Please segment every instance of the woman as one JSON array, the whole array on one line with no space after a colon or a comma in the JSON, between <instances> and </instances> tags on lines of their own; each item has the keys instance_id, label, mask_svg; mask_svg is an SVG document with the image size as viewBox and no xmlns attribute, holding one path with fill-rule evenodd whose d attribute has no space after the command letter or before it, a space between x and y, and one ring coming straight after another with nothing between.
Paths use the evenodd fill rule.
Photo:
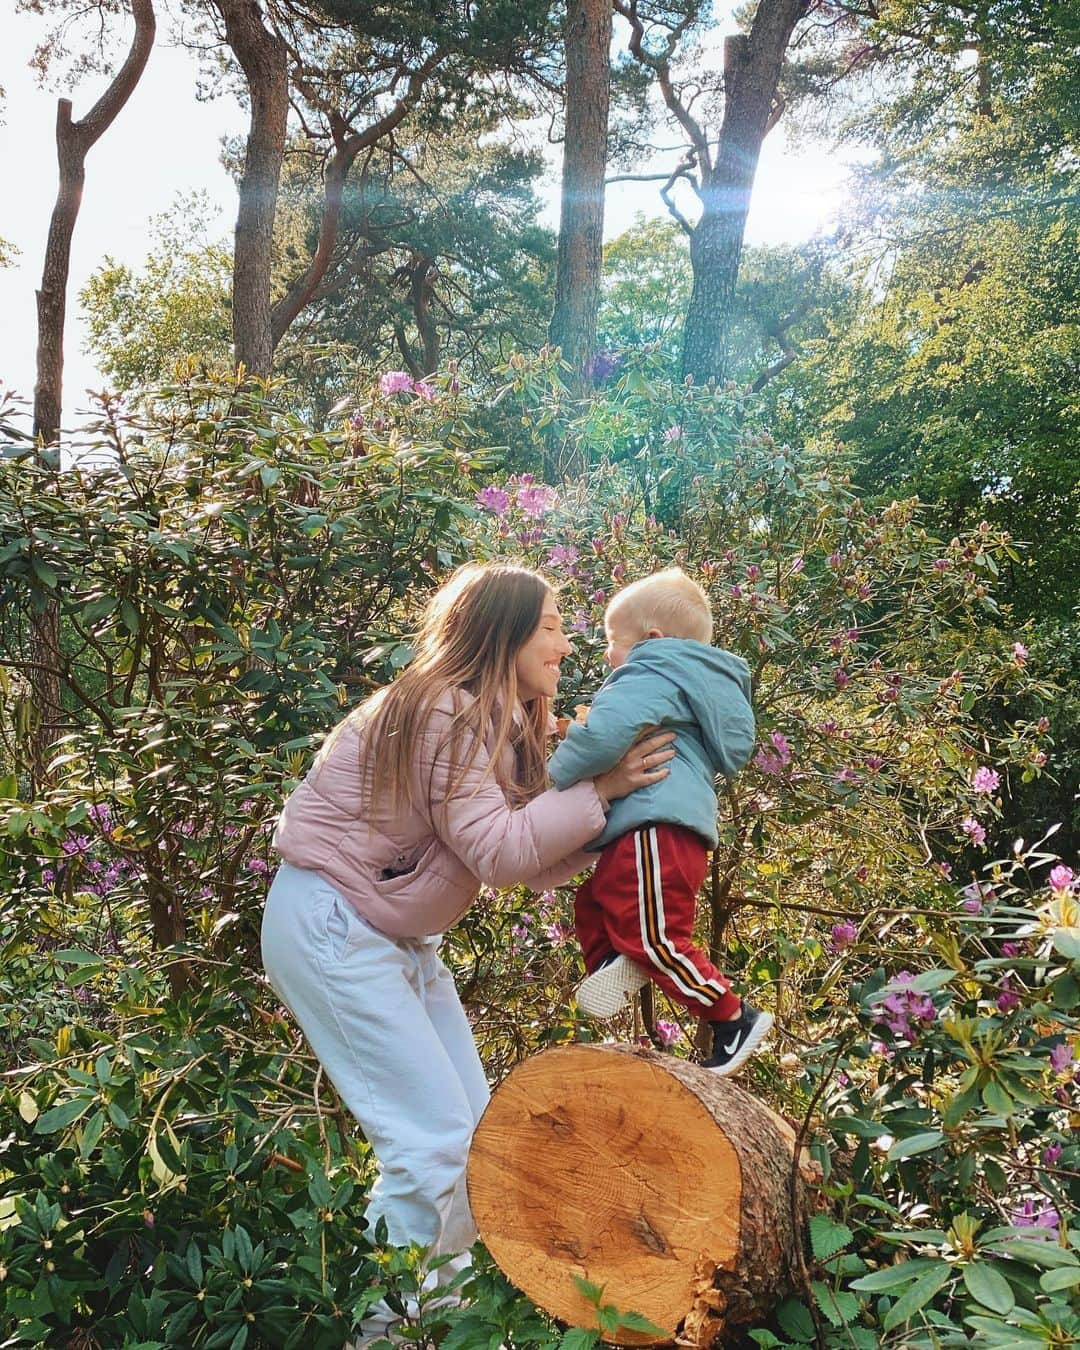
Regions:
<instances>
[{"instance_id":1,"label":"woman","mask_svg":"<svg viewBox=\"0 0 1080 1350\"><path fill-rule=\"evenodd\" d=\"M464 1173L472 1132L488 1100L488 1087L467 1019L438 950L439 938L476 900L481 885L541 889L565 883L596 859L580 849L602 831L609 802L666 776L671 733L657 734L635 746L614 770L562 792L547 788L546 751L561 662L570 651L554 594L542 577L524 568L500 564L464 566L434 595L424 614L414 661L393 683L370 698L337 729L283 809L274 844L284 861L270 890L262 930L263 959L271 983L298 1020L321 1063L364 1130L381 1167L367 1210L370 1223L384 1217L391 1244L418 1242L438 1254L464 1251L477 1237L465 1190Z\"/></svg>"}]
</instances>

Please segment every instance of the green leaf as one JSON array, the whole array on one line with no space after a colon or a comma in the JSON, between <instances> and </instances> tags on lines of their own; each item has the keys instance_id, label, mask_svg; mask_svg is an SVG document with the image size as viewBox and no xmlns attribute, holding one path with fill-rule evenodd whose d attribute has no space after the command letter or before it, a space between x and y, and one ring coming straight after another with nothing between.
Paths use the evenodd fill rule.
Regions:
<instances>
[{"instance_id":1,"label":"green leaf","mask_svg":"<svg viewBox=\"0 0 1080 1350\"><path fill-rule=\"evenodd\" d=\"M939 1263L935 1258L913 1258L878 1270L850 1283L850 1288L866 1292L877 1292L899 1288L910 1283L917 1277Z\"/></svg>"},{"instance_id":2,"label":"green leaf","mask_svg":"<svg viewBox=\"0 0 1080 1350\"><path fill-rule=\"evenodd\" d=\"M584 1278L574 1275L574 1282L580 1293L595 1307L599 1307L603 1294L603 1287L595 1284Z\"/></svg>"},{"instance_id":3,"label":"green leaf","mask_svg":"<svg viewBox=\"0 0 1080 1350\"><path fill-rule=\"evenodd\" d=\"M820 1281L812 1281L812 1287L818 1307L833 1327L838 1328L858 1319L861 1309L860 1301L848 1291L837 1291Z\"/></svg>"},{"instance_id":4,"label":"green leaf","mask_svg":"<svg viewBox=\"0 0 1080 1350\"><path fill-rule=\"evenodd\" d=\"M997 1114L1008 1116L1012 1115L1015 1109L1015 1102L996 1079L991 1079L982 1088L981 1095L985 1104L989 1109Z\"/></svg>"},{"instance_id":5,"label":"green leaf","mask_svg":"<svg viewBox=\"0 0 1080 1350\"><path fill-rule=\"evenodd\" d=\"M1040 1278L1040 1287L1047 1293L1059 1292L1080 1285L1080 1266L1065 1266L1046 1271Z\"/></svg>"},{"instance_id":6,"label":"green leaf","mask_svg":"<svg viewBox=\"0 0 1080 1350\"><path fill-rule=\"evenodd\" d=\"M82 1137L79 1148L80 1156L84 1159L88 1158L98 1143L105 1123L105 1115L103 1111L99 1110L91 1117L83 1131Z\"/></svg>"},{"instance_id":7,"label":"green leaf","mask_svg":"<svg viewBox=\"0 0 1080 1350\"><path fill-rule=\"evenodd\" d=\"M591 1350L599 1343L599 1335L598 1331L581 1328L571 1328L564 1334L562 1339L559 1343L559 1350Z\"/></svg>"},{"instance_id":8,"label":"green leaf","mask_svg":"<svg viewBox=\"0 0 1080 1350\"><path fill-rule=\"evenodd\" d=\"M1006 1278L991 1264L985 1261L976 1260L965 1266L962 1272L963 1282L968 1292L976 1302L989 1309L1004 1316L1010 1312L1015 1304L1015 1296Z\"/></svg>"},{"instance_id":9,"label":"green leaf","mask_svg":"<svg viewBox=\"0 0 1080 1350\"><path fill-rule=\"evenodd\" d=\"M954 1268L943 1262L937 1262L935 1268L928 1271L917 1279L907 1291L897 1299L886 1315L882 1323L884 1331L891 1331L906 1323L928 1304L953 1277Z\"/></svg>"},{"instance_id":10,"label":"green leaf","mask_svg":"<svg viewBox=\"0 0 1080 1350\"><path fill-rule=\"evenodd\" d=\"M894 1161L899 1160L930 1151L945 1142L945 1134L940 1131L928 1131L911 1135L903 1139L897 1140L888 1151L887 1157Z\"/></svg>"},{"instance_id":11,"label":"green leaf","mask_svg":"<svg viewBox=\"0 0 1080 1350\"><path fill-rule=\"evenodd\" d=\"M664 1338L668 1338L669 1332L655 1324L642 1314L632 1311L627 1312L618 1312L617 1317L616 1328L630 1330Z\"/></svg>"},{"instance_id":12,"label":"green leaf","mask_svg":"<svg viewBox=\"0 0 1080 1350\"><path fill-rule=\"evenodd\" d=\"M853 1233L847 1225L834 1220L829 1215L815 1214L810 1218L809 1225L812 1252L817 1261L826 1261L848 1246L853 1241Z\"/></svg>"},{"instance_id":13,"label":"green leaf","mask_svg":"<svg viewBox=\"0 0 1080 1350\"><path fill-rule=\"evenodd\" d=\"M1080 960L1080 930L1073 928L1057 928L1053 934L1053 945L1060 955L1070 961Z\"/></svg>"},{"instance_id":14,"label":"green leaf","mask_svg":"<svg viewBox=\"0 0 1080 1350\"><path fill-rule=\"evenodd\" d=\"M816 1339L816 1331L811 1314L803 1303L793 1298L787 1298L776 1310L777 1321L784 1332L790 1339L801 1344L812 1344Z\"/></svg>"},{"instance_id":15,"label":"green leaf","mask_svg":"<svg viewBox=\"0 0 1080 1350\"><path fill-rule=\"evenodd\" d=\"M90 1109L96 1099L93 1095L75 1097L43 1113L36 1122L35 1133L42 1134L53 1133L66 1128L79 1119Z\"/></svg>"},{"instance_id":16,"label":"green leaf","mask_svg":"<svg viewBox=\"0 0 1080 1350\"><path fill-rule=\"evenodd\" d=\"M15 773L9 773L0 777L0 799L12 800L18 798L18 782Z\"/></svg>"},{"instance_id":17,"label":"green leaf","mask_svg":"<svg viewBox=\"0 0 1080 1350\"><path fill-rule=\"evenodd\" d=\"M1080 1263L1073 1252L1063 1248L1052 1240L1022 1239L1009 1239L987 1244L986 1250L991 1249L1030 1265L1046 1267L1080 1267Z\"/></svg>"}]
</instances>

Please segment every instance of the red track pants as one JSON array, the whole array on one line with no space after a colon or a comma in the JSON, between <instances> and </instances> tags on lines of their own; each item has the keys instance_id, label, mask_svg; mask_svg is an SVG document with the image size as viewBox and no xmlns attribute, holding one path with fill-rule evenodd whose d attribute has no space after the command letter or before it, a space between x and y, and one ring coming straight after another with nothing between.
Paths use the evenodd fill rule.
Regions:
<instances>
[{"instance_id":1,"label":"red track pants","mask_svg":"<svg viewBox=\"0 0 1080 1350\"><path fill-rule=\"evenodd\" d=\"M739 1012L740 1000L730 992L730 983L692 940L696 901L707 871L708 855L705 843L695 832L677 825L661 824L630 831L603 849L594 872L580 887L575 898L575 927L589 974L614 950L636 963L671 999L707 1021L726 1020Z\"/></svg>"}]
</instances>

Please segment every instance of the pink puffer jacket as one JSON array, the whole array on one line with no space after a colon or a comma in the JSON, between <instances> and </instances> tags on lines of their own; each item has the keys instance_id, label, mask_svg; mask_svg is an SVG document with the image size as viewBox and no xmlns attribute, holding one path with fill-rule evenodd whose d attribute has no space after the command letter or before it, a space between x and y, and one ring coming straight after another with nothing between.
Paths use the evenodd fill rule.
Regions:
<instances>
[{"instance_id":1,"label":"pink puffer jacket","mask_svg":"<svg viewBox=\"0 0 1080 1350\"><path fill-rule=\"evenodd\" d=\"M446 749L456 702L450 691L435 706L425 730L418 739L413 783L418 805L398 810L381 807L377 789L369 809L361 801L359 766L362 730L355 720L346 723L319 755L308 774L288 798L275 832L274 847L289 864L317 872L338 889L370 924L391 937L417 937L440 933L454 924L475 900L482 884L500 888L521 883L537 890L564 883L596 861L596 855L580 851L605 828L605 812L591 780L562 791L550 789L517 810L511 808L489 768L490 762L482 748L462 785L449 798L446 791L452 769ZM506 747L504 772L509 773L514 753Z\"/></svg>"}]
</instances>

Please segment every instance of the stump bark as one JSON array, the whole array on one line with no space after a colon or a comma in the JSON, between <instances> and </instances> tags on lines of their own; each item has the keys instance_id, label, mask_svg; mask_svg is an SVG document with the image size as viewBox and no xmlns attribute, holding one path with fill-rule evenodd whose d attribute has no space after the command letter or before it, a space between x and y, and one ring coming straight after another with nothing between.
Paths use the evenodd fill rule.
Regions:
<instances>
[{"instance_id":1,"label":"stump bark","mask_svg":"<svg viewBox=\"0 0 1080 1350\"><path fill-rule=\"evenodd\" d=\"M480 1235L502 1271L540 1307L565 1323L595 1328L596 1311L575 1283L575 1275L603 1288L602 1302L645 1315L664 1335L622 1329L604 1338L625 1345L711 1346L766 1312L796 1281L798 1235L792 1209L794 1131L786 1122L734 1084L692 1064L648 1049L575 1044L545 1051L518 1065L496 1091L475 1132L468 1168L468 1193Z\"/></svg>"}]
</instances>

